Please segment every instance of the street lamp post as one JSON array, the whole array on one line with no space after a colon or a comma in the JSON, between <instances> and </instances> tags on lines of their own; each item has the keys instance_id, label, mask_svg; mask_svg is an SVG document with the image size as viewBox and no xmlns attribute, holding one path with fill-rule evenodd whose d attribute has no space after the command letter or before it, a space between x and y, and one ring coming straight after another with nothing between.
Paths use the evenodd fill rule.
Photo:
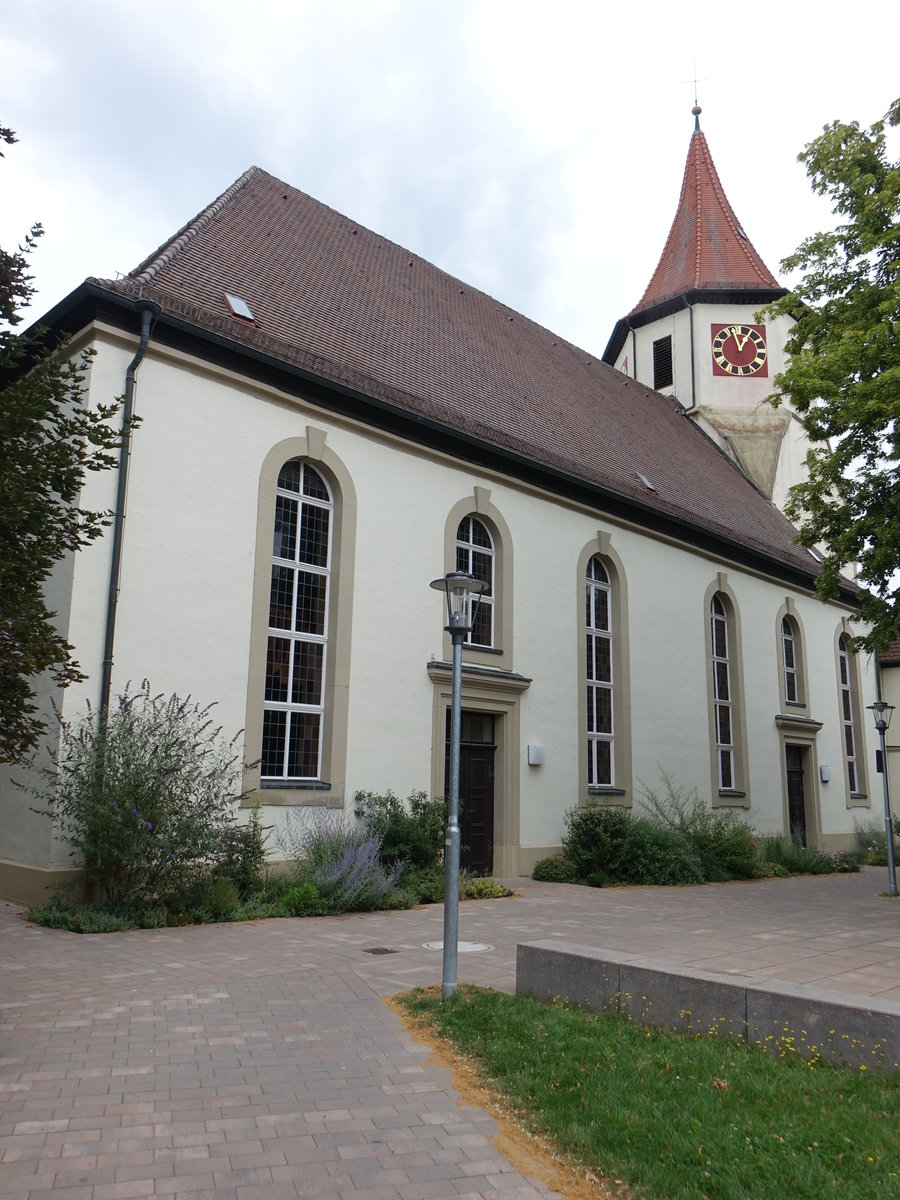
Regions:
<instances>
[{"instance_id":1,"label":"street lamp post","mask_svg":"<svg viewBox=\"0 0 900 1200\"><path fill-rule=\"evenodd\" d=\"M430 583L431 588L445 593L448 623L445 628L451 635L452 647L451 733L450 740L449 814L445 840L445 872L444 923L442 953L442 995L449 996L457 991L460 832L459 823L459 786L462 646L473 625L475 611L486 584L472 575L456 571Z\"/></svg>"},{"instance_id":2,"label":"street lamp post","mask_svg":"<svg viewBox=\"0 0 900 1200\"><path fill-rule=\"evenodd\" d=\"M891 895L897 895L897 886L894 853L892 817L891 812L885 735L889 726L894 707L880 699L867 708L873 712L876 729L880 735L883 784L885 823L889 880L889 891Z\"/></svg>"}]
</instances>

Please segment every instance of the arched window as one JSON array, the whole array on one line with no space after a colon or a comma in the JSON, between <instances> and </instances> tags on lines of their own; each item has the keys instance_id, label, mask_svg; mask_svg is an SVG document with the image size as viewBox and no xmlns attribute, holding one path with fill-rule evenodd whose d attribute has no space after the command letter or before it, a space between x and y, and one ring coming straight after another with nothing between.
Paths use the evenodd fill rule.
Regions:
<instances>
[{"instance_id":1,"label":"arched window","mask_svg":"<svg viewBox=\"0 0 900 1200\"><path fill-rule=\"evenodd\" d=\"M323 476L308 463L295 459L285 463L278 476L275 503L274 536L269 609L260 780L317 780L321 775L325 681L331 574L333 495Z\"/></svg>"},{"instance_id":2,"label":"arched window","mask_svg":"<svg viewBox=\"0 0 900 1200\"><path fill-rule=\"evenodd\" d=\"M615 785L614 759L613 642L611 615L611 588L609 575L600 558L595 555L588 562L586 574L585 602L586 639L588 786Z\"/></svg>"},{"instance_id":3,"label":"arched window","mask_svg":"<svg viewBox=\"0 0 900 1200\"><path fill-rule=\"evenodd\" d=\"M781 630L783 689L785 701L790 704L802 703L799 670L799 661L797 641L795 630L790 618L786 616L782 619Z\"/></svg>"},{"instance_id":4,"label":"arched window","mask_svg":"<svg viewBox=\"0 0 900 1200\"><path fill-rule=\"evenodd\" d=\"M475 516L467 515L458 524L456 539L456 570L471 574L486 584L475 614L475 624L467 639L467 644L482 647L495 647L495 552L493 540L487 526Z\"/></svg>"},{"instance_id":5,"label":"arched window","mask_svg":"<svg viewBox=\"0 0 900 1200\"><path fill-rule=\"evenodd\" d=\"M710 607L710 625L713 683L714 722L719 789L724 790L735 789L734 736L734 719L728 620L726 609L719 594L712 596Z\"/></svg>"},{"instance_id":6,"label":"arched window","mask_svg":"<svg viewBox=\"0 0 900 1200\"><path fill-rule=\"evenodd\" d=\"M838 647L840 691L840 703L843 726L844 751L848 777L849 788L851 795L861 793L857 754L856 723L855 719L857 706L854 691L855 678L848 640L845 635L840 635Z\"/></svg>"}]
</instances>

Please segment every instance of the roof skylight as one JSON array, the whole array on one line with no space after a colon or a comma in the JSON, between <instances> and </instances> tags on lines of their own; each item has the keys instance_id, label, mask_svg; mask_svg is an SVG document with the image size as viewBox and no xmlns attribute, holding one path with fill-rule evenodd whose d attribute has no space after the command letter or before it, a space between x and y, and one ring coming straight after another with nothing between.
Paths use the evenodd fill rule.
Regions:
<instances>
[{"instance_id":1,"label":"roof skylight","mask_svg":"<svg viewBox=\"0 0 900 1200\"><path fill-rule=\"evenodd\" d=\"M225 301L232 315L250 321L254 320L253 314L246 301L240 297L226 292L224 296Z\"/></svg>"}]
</instances>

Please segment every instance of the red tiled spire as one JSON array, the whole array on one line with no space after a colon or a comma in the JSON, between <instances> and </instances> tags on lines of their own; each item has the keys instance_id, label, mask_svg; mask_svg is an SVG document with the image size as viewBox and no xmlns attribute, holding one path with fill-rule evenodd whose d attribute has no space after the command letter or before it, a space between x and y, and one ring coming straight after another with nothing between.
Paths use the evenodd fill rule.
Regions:
<instances>
[{"instance_id":1,"label":"red tiled spire","mask_svg":"<svg viewBox=\"0 0 900 1200\"><path fill-rule=\"evenodd\" d=\"M723 190L704 135L699 127L699 106L694 106L695 129L691 139L677 211L660 260L643 297L629 315L634 315L673 297L698 289L713 289L735 291L780 288L779 283L766 266L744 232Z\"/></svg>"}]
</instances>

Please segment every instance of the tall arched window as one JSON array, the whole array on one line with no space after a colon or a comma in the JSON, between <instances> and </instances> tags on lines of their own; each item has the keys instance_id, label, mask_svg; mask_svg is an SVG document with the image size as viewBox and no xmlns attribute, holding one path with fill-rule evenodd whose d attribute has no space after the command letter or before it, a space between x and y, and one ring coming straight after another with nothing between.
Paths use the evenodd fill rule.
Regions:
<instances>
[{"instance_id":1,"label":"tall arched window","mask_svg":"<svg viewBox=\"0 0 900 1200\"><path fill-rule=\"evenodd\" d=\"M781 629L783 684L784 699L788 703L795 704L801 702L801 694L799 672L799 660L797 642L794 627L789 617L785 616L782 620Z\"/></svg>"},{"instance_id":2,"label":"tall arched window","mask_svg":"<svg viewBox=\"0 0 900 1200\"><path fill-rule=\"evenodd\" d=\"M585 596L587 705L588 786L615 785L613 744L614 735L613 674L613 644L611 614L611 587L608 572L598 556L593 556L587 564Z\"/></svg>"},{"instance_id":3,"label":"tall arched window","mask_svg":"<svg viewBox=\"0 0 900 1200\"><path fill-rule=\"evenodd\" d=\"M277 481L265 683L260 780L317 780L321 772L328 619L331 570L333 496L324 478L309 464L296 459L283 464Z\"/></svg>"},{"instance_id":4,"label":"tall arched window","mask_svg":"<svg viewBox=\"0 0 900 1200\"><path fill-rule=\"evenodd\" d=\"M466 643L473 646L494 647L495 553L492 537L486 525L475 516L467 515L459 523L456 539L456 570L471 574L487 585L481 597L475 616L475 623Z\"/></svg>"},{"instance_id":5,"label":"tall arched window","mask_svg":"<svg viewBox=\"0 0 900 1200\"><path fill-rule=\"evenodd\" d=\"M710 606L710 626L713 679L714 718L719 787L725 791L735 788L733 700L731 674L728 617L721 597L716 593L712 598Z\"/></svg>"},{"instance_id":6,"label":"tall arched window","mask_svg":"<svg viewBox=\"0 0 900 1200\"><path fill-rule=\"evenodd\" d=\"M854 676L849 644L845 635L840 635L838 646L841 712L843 725L844 750L848 776L850 795L861 792L857 758L857 744L855 718Z\"/></svg>"}]
</instances>

